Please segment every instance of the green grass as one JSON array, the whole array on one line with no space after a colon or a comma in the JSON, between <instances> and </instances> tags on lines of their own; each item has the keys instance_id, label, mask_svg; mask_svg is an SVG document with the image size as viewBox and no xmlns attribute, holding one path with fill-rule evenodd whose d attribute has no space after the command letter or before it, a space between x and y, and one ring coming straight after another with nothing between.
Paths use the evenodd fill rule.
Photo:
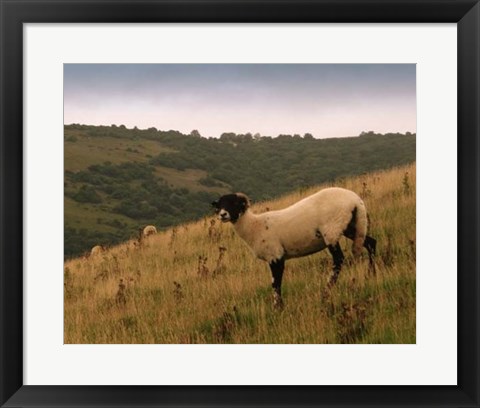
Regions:
<instances>
[{"instance_id":1,"label":"green grass","mask_svg":"<svg viewBox=\"0 0 480 408\"><path fill-rule=\"evenodd\" d=\"M220 194L229 192L230 191L228 186L223 187L210 187L200 184L199 180L209 174L206 171L195 169L178 170L171 168L160 166L155 166L155 175L168 181L169 185L176 188L185 188L191 191L197 192L198 191L208 191L215 192Z\"/></svg>"},{"instance_id":2,"label":"green grass","mask_svg":"<svg viewBox=\"0 0 480 408\"><path fill-rule=\"evenodd\" d=\"M167 147L163 146L158 142L146 139L136 140L103 136L104 137L88 137L81 133L75 136L76 142L68 141L68 135L73 136L66 132L66 137L64 155L65 170L74 172L87 169L90 165L101 164L108 161L114 164L131 161L136 162L147 162L150 158L163 152L166 153L174 151Z\"/></svg>"},{"instance_id":3,"label":"green grass","mask_svg":"<svg viewBox=\"0 0 480 408\"><path fill-rule=\"evenodd\" d=\"M129 218L120 214L114 214L102 208L102 204L93 204L79 203L70 198L66 197L64 199L64 218L69 221L65 225L75 228L81 228L103 232L116 232L118 228L111 225L113 222L118 221L127 224L131 229L136 230L137 227L135 223Z\"/></svg>"}]
</instances>

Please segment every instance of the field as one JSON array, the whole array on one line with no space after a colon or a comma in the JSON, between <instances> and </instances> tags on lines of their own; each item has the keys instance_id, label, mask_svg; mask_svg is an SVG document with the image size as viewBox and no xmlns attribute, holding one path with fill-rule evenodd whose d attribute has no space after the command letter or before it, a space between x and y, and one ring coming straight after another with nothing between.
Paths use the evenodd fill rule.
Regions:
<instances>
[{"instance_id":1,"label":"field","mask_svg":"<svg viewBox=\"0 0 480 408\"><path fill-rule=\"evenodd\" d=\"M377 239L376 275L369 273L367 252L357 262L351 262L351 241L342 240L346 261L335 288L325 290L333 264L328 250L308 257L287 261L282 289L285 308L281 311L273 309L270 272L267 263L255 259L247 247L235 234L230 224L220 224L213 216L159 233L139 242L134 240L110 248L100 255L68 260L64 266L64 343L361 343L416 343L416 284L415 253L416 241L415 188L416 168L413 164L351 178L338 180L332 184L356 191L365 201L370 219L370 235ZM322 185L296 192L274 201L255 203L253 211L281 209L327 185Z\"/></svg>"}]
</instances>

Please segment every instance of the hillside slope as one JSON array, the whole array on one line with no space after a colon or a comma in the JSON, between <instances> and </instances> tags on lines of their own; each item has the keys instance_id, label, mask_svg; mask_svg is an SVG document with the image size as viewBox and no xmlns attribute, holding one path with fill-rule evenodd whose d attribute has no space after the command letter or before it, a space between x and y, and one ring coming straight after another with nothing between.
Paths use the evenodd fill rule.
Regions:
<instances>
[{"instance_id":1,"label":"hillside slope","mask_svg":"<svg viewBox=\"0 0 480 408\"><path fill-rule=\"evenodd\" d=\"M255 201L271 199L298 189L345 177L415 162L415 135L388 134L382 135L367 133L357 137L318 140L308 137L281 135L275 138L247 135L224 134L220 139L209 139L193 135L185 135L175 131L143 130L112 126L67 125L65 129L65 257L80 255L96 244L115 244L136 235L139 225L154 224L159 228L166 228L201 218L209 213L208 203L220 194L233 191L244 191Z\"/></svg>"},{"instance_id":2,"label":"hillside slope","mask_svg":"<svg viewBox=\"0 0 480 408\"><path fill-rule=\"evenodd\" d=\"M378 240L377 273L374 277L368 273L368 263L366 252L359 261L351 263L351 241L341 240L347 259L337 284L329 293L324 290L333 265L328 251L303 258L287 261L283 285L284 309L281 313L272 308L270 271L266 263L256 260L229 224L221 224L211 216L164 231L139 243L133 240L114 247L99 255L67 261L64 268L65 288L64 343L416 343L415 296L415 216L415 164L386 170L298 191L273 201L259 202L252 208L256 211L280 209L325 186L333 184L351 189L364 198L370 217L370 234Z\"/></svg>"}]
</instances>

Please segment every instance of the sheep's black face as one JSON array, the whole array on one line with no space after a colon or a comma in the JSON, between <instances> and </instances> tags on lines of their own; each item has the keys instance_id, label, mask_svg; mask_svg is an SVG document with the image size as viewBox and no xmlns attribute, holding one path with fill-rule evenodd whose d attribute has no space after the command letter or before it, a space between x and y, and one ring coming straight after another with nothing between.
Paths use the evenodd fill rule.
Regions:
<instances>
[{"instance_id":1,"label":"sheep's black face","mask_svg":"<svg viewBox=\"0 0 480 408\"><path fill-rule=\"evenodd\" d=\"M239 218L247 209L249 205L248 198L242 194L228 194L228 195L221 196L219 200L212 202L212 206L214 207L219 219L223 222L229 222L235 223Z\"/></svg>"}]
</instances>

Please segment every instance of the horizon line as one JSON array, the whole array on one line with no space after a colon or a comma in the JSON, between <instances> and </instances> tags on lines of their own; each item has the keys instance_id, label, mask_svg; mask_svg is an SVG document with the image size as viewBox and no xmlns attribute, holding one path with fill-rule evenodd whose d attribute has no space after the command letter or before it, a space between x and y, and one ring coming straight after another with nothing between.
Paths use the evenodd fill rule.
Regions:
<instances>
[{"instance_id":1,"label":"horizon line","mask_svg":"<svg viewBox=\"0 0 480 408\"><path fill-rule=\"evenodd\" d=\"M154 126L143 128L137 126L129 127L123 124L118 125L113 123L108 125L102 124L90 124L73 122L71 123L64 123L64 126L70 126L75 125L82 126L105 127L113 127L124 128L127 130L135 130L146 131L153 129L158 132L177 132L188 137L193 131L197 131L202 138L209 139L220 139L223 134L234 134L237 136L250 134L252 137L258 134L260 137L277 138L281 136L289 136L293 137L297 135L302 138L309 133L314 139L318 140L340 138L350 138L362 136L364 133L367 134L372 133L378 135L398 134L403 135L416 135L416 131L409 131L402 132L398 131L378 132L372 129L364 130L356 135L349 135L325 137L315 137L314 133L310 132L298 133L280 133L276 136L268 135L264 135L258 132L253 132L239 133L232 131L223 131L219 136L203 135L201 131L197 129L192 129L191 133L184 133L176 129L170 129L166 130L160 129Z\"/></svg>"}]
</instances>

